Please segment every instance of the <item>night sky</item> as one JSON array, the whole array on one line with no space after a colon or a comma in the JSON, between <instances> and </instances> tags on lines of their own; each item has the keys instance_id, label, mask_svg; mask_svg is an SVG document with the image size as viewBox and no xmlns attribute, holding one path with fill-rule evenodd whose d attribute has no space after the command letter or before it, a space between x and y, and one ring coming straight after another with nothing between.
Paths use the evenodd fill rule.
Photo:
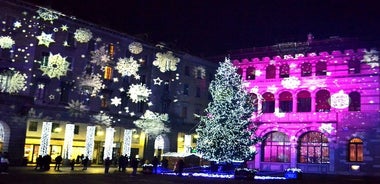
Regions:
<instances>
[{"instance_id":1,"label":"night sky","mask_svg":"<svg viewBox=\"0 0 380 184\"><path fill-rule=\"evenodd\" d=\"M70 16L104 26L133 36L137 36L153 43L164 42L170 47L199 56L210 56L226 54L228 50L273 45L279 43L305 41L307 33L312 33L315 39L325 39L332 36L349 37L354 37L379 40L380 34L380 9L375 0L280 0L276 1L270 0L148 0L24 0L39 5L46 6Z\"/></svg>"}]
</instances>

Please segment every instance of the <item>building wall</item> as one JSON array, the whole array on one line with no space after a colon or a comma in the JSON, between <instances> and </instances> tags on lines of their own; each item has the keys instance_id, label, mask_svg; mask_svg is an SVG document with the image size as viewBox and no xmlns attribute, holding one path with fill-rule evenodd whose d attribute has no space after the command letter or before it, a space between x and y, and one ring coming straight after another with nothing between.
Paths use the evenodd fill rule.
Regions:
<instances>
[{"instance_id":1,"label":"building wall","mask_svg":"<svg viewBox=\"0 0 380 184\"><path fill-rule=\"evenodd\" d=\"M258 125L256 134L271 140L268 136L275 132L284 133L287 140L283 142L285 151L280 151L273 156L278 156L283 153L291 158L274 160L265 156L274 152L267 153L269 148L265 149L265 142L256 145L257 154L254 161L249 162L251 167L263 170L275 170L280 171L290 167L300 167L304 172L315 173L326 173L374 175L378 174L379 160L378 153L379 129L380 110L379 97L379 68L378 51L372 47L361 47L353 42L347 43L342 39L338 44L331 40L316 41L310 44L295 43L280 52L272 47L266 47L267 56L262 52L249 51L243 52L231 52L231 57L246 83L247 91L258 96L258 109L254 123ZM320 132L328 141L328 151L324 151L328 155L328 159L321 156L326 161L302 161L301 140L305 134L310 132ZM349 161L349 141L354 138L360 138L363 142L363 161ZM298 112L297 96L302 90L310 93L310 110L306 112ZM316 98L321 90L329 91L329 96L325 98L323 103L328 104L328 110L321 109L320 101ZM265 102L271 100L264 95L269 92L274 96L274 108L272 112L265 112ZM353 91L360 94L359 109L353 110L350 106L356 101L348 97ZM270 64L276 67L275 78L267 79L267 68ZM325 62L327 67L324 74L318 75L317 68L318 62ZM309 76L301 76L302 71L306 70L302 63L310 63L311 69ZM280 70L286 64L289 68L288 76L280 77ZM246 78L251 71L248 67L255 67L254 78ZM291 106L291 110L281 106L281 101L286 102L290 100L287 106ZM280 97L283 92L288 92L292 95L286 99L284 96ZM358 170L352 169L351 165L360 165ZM310 151L306 151L310 157ZM265 56L260 58L256 55ZM319 154L319 150L314 153ZM293 46L297 44L302 46Z\"/></svg>"},{"instance_id":2,"label":"building wall","mask_svg":"<svg viewBox=\"0 0 380 184\"><path fill-rule=\"evenodd\" d=\"M124 129L133 129L132 152L139 155L143 159L149 159L158 151L154 149L155 137L147 139L145 133L132 122L138 119L148 110L161 114L168 114L170 123L167 124L172 131L165 135L165 151L178 151L177 139L181 133L191 134L192 127L196 124L192 116L195 106L203 109L209 100L203 96L209 82L204 79L197 79L197 85L202 84L202 97L183 97L183 79L192 82L193 77L187 76L183 72L183 67L188 65L191 71L196 67L204 68L208 75L214 71L217 65L206 60L163 45L159 46L153 43L88 22L44 8L21 2L0 1L0 10L2 47L6 36L14 41L11 48L0 48L0 77L9 79L5 72L17 71L26 76L23 88L9 92L10 86L2 79L1 84L0 122L6 128L1 129L4 137L1 141L1 151L9 153L11 163L15 165L21 165L25 156L29 162L34 162L41 137L41 127L43 122L50 122L57 123L61 129L59 132L52 132L51 143L51 150L62 148L65 134L65 125L69 123L79 126L79 133L74 135L75 154L82 152L85 146L86 136L86 127L90 125L97 125L97 130L104 129L109 125L104 124L105 119L94 121L94 116L103 113L113 119L108 122L116 131L114 136L115 156L121 153L123 142L122 138ZM42 68L48 55L58 55L70 63L69 69L64 73L58 75ZM127 93L129 88L133 84L145 85L152 92L147 99L135 104ZM121 59L129 59L133 57L140 66L136 74L124 75L116 68ZM104 135L95 136L95 163L101 163L102 159L100 153L103 148ZM110 61L105 64L94 59L94 52L100 52L103 47L106 52L101 59L108 57ZM179 63L162 71L163 66L156 64L163 61L159 59L174 61L178 59ZM98 74L102 85L92 86L96 81L87 80L89 76L96 78ZM106 67L112 68L112 77L108 79L104 78ZM37 122L37 129L30 132L29 127L31 122ZM186 105L188 112L186 117L182 117L181 108ZM84 87L100 87L99 91L92 93L92 89ZM80 30L90 32L92 37L88 40L89 34L80 34ZM121 98L121 104L114 103L115 97ZM41 38L44 34L48 35L45 40ZM191 86L192 94L195 87ZM85 82L89 85L81 85ZM51 39L49 43L45 41ZM19 100L24 98L28 100Z\"/></svg>"}]
</instances>

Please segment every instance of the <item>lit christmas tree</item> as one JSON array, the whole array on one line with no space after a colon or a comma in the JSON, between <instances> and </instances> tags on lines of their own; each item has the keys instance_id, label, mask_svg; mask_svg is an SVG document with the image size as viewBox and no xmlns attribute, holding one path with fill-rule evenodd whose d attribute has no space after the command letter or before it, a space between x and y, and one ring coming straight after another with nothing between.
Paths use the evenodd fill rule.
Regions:
<instances>
[{"instance_id":1,"label":"lit christmas tree","mask_svg":"<svg viewBox=\"0 0 380 184\"><path fill-rule=\"evenodd\" d=\"M224 63L223 61L220 65L215 76L215 78L211 83L209 89L213 100L208 105L206 109L206 115L200 117L200 123L197 129L199 136L197 144L197 151L205 158L214 161L220 162L243 161L252 159L255 153L252 148L260 139L253 134L257 127L250 123L251 116L254 111L254 102L250 96L243 87L241 77L236 73L236 69L227 58Z\"/></svg>"}]
</instances>

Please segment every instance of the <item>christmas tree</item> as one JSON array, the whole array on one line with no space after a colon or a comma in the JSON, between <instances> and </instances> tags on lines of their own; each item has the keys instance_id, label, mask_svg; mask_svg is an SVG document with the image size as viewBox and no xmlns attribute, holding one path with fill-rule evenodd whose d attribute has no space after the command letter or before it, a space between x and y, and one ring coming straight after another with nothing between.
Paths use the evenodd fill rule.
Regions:
<instances>
[{"instance_id":1,"label":"christmas tree","mask_svg":"<svg viewBox=\"0 0 380 184\"><path fill-rule=\"evenodd\" d=\"M197 150L204 158L219 162L244 161L252 159L255 153L252 149L254 145L259 139L253 134L256 128L250 121L252 113L254 112L254 102L251 97L246 91L243 86L241 76L235 71L237 70L227 58L225 61L221 62L214 79L211 83L209 89L212 96L212 100L208 105L205 116L200 116L200 123L197 128L197 132L199 136L197 144Z\"/></svg>"}]
</instances>

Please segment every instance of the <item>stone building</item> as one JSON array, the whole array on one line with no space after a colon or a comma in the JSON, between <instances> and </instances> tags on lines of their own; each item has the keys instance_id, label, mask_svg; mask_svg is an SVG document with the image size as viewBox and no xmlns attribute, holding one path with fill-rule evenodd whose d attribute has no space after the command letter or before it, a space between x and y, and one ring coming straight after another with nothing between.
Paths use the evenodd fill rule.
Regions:
<instances>
[{"instance_id":1,"label":"stone building","mask_svg":"<svg viewBox=\"0 0 380 184\"><path fill-rule=\"evenodd\" d=\"M378 41L362 41L358 39L334 37L324 40L313 40L310 35L306 42L296 42L282 43L272 46L230 51L231 58L245 82L249 92L256 101L257 110L254 123L258 125L257 135L266 138L261 144L256 145L257 154L254 160L248 162L250 167L266 171L282 171L288 168L299 168L308 173L350 174L379 175L380 163L380 119L379 62Z\"/></svg>"},{"instance_id":2,"label":"stone building","mask_svg":"<svg viewBox=\"0 0 380 184\"><path fill-rule=\"evenodd\" d=\"M121 154L148 159L166 152L189 152L195 145L196 139L194 127L197 121L193 114L200 114L209 102L208 88L217 64L170 47L163 44L154 44L142 39L81 20L50 9L19 1L0 0L0 7L0 138L0 151L9 153L11 164L16 165L34 163L39 155L49 154L53 159L60 154L66 159L75 159L80 155L88 156L93 164L101 164L106 156L114 158ZM142 120L140 126L135 125L135 120Z\"/></svg>"}]
</instances>

